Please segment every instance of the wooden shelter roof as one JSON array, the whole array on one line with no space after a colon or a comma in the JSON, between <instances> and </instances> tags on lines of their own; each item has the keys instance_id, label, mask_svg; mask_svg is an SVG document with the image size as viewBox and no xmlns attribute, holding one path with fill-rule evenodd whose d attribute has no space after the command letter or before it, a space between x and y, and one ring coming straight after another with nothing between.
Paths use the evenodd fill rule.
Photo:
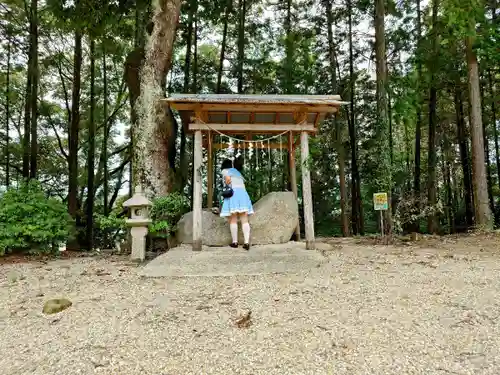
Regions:
<instances>
[{"instance_id":1,"label":"wooden shelter roof","mask_svg":"<svg viewBox=\"0 0 500 375\"><path fill-rule=\"evenodd\" d=\"M329 115L336 112L341 105L347 103L341 101L341 97L337 95L250 95L228 94L173 94L164 100L169 106L179 112L185 126L190 130L206 130L215 129L227 134L244 133L274 133L288 130L295 131L306 130L312 132L318 129L321 122Z\"/></svg>"}]
</instances>

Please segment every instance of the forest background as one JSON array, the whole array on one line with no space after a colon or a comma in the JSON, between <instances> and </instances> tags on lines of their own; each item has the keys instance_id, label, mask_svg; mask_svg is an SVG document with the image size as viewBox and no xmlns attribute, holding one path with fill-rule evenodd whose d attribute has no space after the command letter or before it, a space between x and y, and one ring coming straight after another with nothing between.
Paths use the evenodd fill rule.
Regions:
<instances>
[{"instance_id":1,"label":"forest background","mask_svg":"<svg viewBox=\"0 0 500 375\"><path fill-rule=\"evenodd\" d=\"M340 94L348 103L336 117L324 122L311 145L311 167L316 232L320 235L361 235L379 231L378 213L373 210L373 192L387 192L391 198L386 230L442 234L493 228L500 220L499 82L500 78L500 31L496 1L468 0L394 1L334 0L128 0L110 1L88 0L9 0L0 2L0 187L0 254L22 250L49 251L71 234L70 248L111 247L123 234L125 212L121 203L132 194L132 176L140 176L142 163L132 151L143 152L141 133L159 126L168 126L165 142L158 145L167 162L164 180L157 182L167 190L156 193L153 233L167 236L180 215L189 209L192 191L192 138L182 130L181 119L166 111L163 119L145 119L140 83L147 84L142 66L152 69L151 84L161 87L158 97L178 93L303 94ZM263 150L246 159L247 184L254 202L269 191L289 189L286 150ZM155 66L153 56L165 57Z\"/></svg>"}]
</instances>

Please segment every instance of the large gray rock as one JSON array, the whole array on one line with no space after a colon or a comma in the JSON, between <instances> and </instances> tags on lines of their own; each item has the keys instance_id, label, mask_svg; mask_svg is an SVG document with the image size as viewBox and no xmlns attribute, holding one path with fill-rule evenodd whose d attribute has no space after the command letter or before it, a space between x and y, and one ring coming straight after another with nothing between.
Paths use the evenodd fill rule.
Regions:
<instances>
[{"instance_id":1,"label":"large gray rock","mask_svg":"<svg viewBox=\"0 0 500 375\"><path fill-rule=\"evenodd\" d=\"M251 232L251 243L255 245L287 243L291 238L299 219L298 205L293 192L271 192L254 204L255 215L250 216ZM211 246L227 246L231 241L231 237L227 219L222 218L208 210L202 212L202 227L203 232L202 239L204 245ZM179 243L188 244L192 244L193 215L191 211L182 217L178 223L178 227L176 237ZM239 241L243 244L243 238L241 230L241 225L239 225Z\"/></svg>"}]
</instances>

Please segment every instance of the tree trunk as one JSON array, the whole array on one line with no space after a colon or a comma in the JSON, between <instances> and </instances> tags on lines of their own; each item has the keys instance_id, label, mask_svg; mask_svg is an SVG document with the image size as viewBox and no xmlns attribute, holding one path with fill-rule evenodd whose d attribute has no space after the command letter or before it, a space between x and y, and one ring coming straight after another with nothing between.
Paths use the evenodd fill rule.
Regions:
<instances>
[{"instance_id":1,"label":"tree trunk","mask_svg":"<svg viewBox=\"0 0 500 375\"><path fill-rule=\"evenodd\" d=\"M268 148L268 171L268 175L269 179L268 180L268 193L273 191L273 167L272 158L273 160L272 153L273 149Z\"/></svg>"},{"instance_id":2,"label":"tree trunk","mask_svg":"<svg viewBox=\"0 0 500 375\"><path fill-rule=\"evenodd\" d=\"M82 34L80 30L75 31L74 51L73 76L72 102L69 135L69 147L68 158L69 170L68 193L68 212L73 218L77 218L78 204L78 156L79 134L80 110L81 69L82 67Z\"/></svg>"},{"instance_id":3,"label":"tree trunk","mask_svg":"<svg viewBox=\"0 0 500 375\"><path fill-rule=\"evenodd\" d=\"M129 197L133 196L134 167L133 158L134 142L132 129L137 121L137 114L134 107L136 100L140 94L140 86L138 78L139 73L138 71L134 74L130 71L129 58L132 53L128 55L125 64L124 73L129 91L130 115L131 124L129 133L130 141L130 149L129 151L131 159L129 166ZM141 45L140 40L142 40L141 36L142 26L140 19L141 14L140 9L139 2L137 2L135 7L134 18L134 51L141 50L143 59L144 55L144 50L139 48ZM136 75L137 87L135 90L130 86L131 80ZM132 90L137 91L133 99ZM143 63L141 59L139 63Z\"/></svg>"},{"instance_id":4,"label":"tree trunk","mask_svg":"<svg viewBox=\"0 0 500 375\"><path fill-rule=\"evenodd\" d=\"M349 223L347 213L347 190L346 186L345 165L345 160L343 142L342 131L340 123L337 119L334 119L335 130L337 151L338 156L339 174L340 201L341 213L341 221L342 235L345 237L349 236Z\"/></svg>"},{"instance_id":5,"label":"tree trunk","mask_svg":"<svg viewBox=\"0 0 500 375\"><path fill-rule=\"evenodd\" d=\"M434 234L438 232L438 220L437 215L435 212L437 201L436 173L437 159L436 140L437 118L437 90L435 80L435 61L431 61L429 66L430 76L429 113L428 146L428 179L427 183L428 195L428 204L431 208L431 213L428 218L428 232ZM432 0L432 50L433 60L438 58L438 40L439 36L437 28L438 6L438 0Z\"/></svg>"},{"instance_id":6,"label":"tree trunk","mask_svg":"<svg viewBox=\"0 0 500 375\"><path fill-rule=\"evenodd\" d=\"M466 39L466 54L468 70L469 91L470 103L470 116L472 147L472 179L474 191L475 221L477 229L491 229L493 226L492 214L489 206L488 197L486 171L484 160L484 151L483 134L479 77L477 57L473 47L474 38L469 35Z\"/></svg>"},{"instance_id":7,"label":"tree trunk","mask_svg":"<svg viewBox=\"0 0 500 375\"><path fill-rule=\"evenodd\" d=\"M34 40L33 35L34 29L32 8L29 15L30 33L28 52L28 64L26 86L24 106L24 126L22 146L23 152L22 174L25 179L29 178L30 170L31 128L31 116L32 112L31 108L32 102L32 91L35 59Z\"/></svg>"},{"instance_id":8,"label":"tree trunk","mask_svg":"<svg viewBox=\"0 0 500 375\"><path fill-rule=\"evenodd\" d=\"M392 170L394 162L394 153L393 130L392 109L391 100L390 89L388 89L387 92L388 114L389 139L389 144L390 160L391 170ZM388 66L387 69L386 67L388 76L389 75Z\"/></svg>"},{"instance_id":9,"label":"tree trunk","mask_svg":"<svg viewBox=\"0 0 500 375\"><path fill-rule=\"evenodd\" d=\"M139 76L141 67L144 59L144 50L142 47L138 47L127 56L125 64L124 74L129 93L130 113L131 128L130 131L130 156L134 155L135 146L134 131L134 127L138 126L137 100L140 95L140 80ZM129 166L129 195L133 195L133 185L136 178L136 165L132 161Z\"/></svg>"},{"instance_id":10,"label":"tree trunk","mask_svg":"<svg viewBox=\"0 0 500 375\"><path fill-rule=\"evenodd\" d=\"M198 17L197 10L198 4L197 0L193 0L195 1L194 14L194 40L193 63L193 81L191 90L192 94L197 92L198 66L198 38L197 21ZM192 209L193 209L194 199L194 190L195 172L193 168L191 171L191 178L190 193ZM194 136L193 134L191 145L191 153L194 159L195 151L195 147ZM192 165L194 169L194 161Z\"/></svg>"},{"instance_id":11,"label":"tree trunk","mask_svg":"<svg viewBox=\"0 0 500 375\"><path fill-rule=\"evenodd\" d=\"M496 97L496 93L494 88L492 75L491 68L488 71L488 77L490 93L492 99L491 103L492 121L493 126L494 130L495 146L496 156L497 178L497 183L500 188L500 155L499 148L498 131L496 113L496 107L495 103L497 99ZM493 26L497 24L496 15L496 4L497 4L495 0L491 1L491 13ZM496 218L496 209L495 211L494 218Z\"/></svg>"},{"instance_id":12,"label":"tree trunk","mask_svg":"<svg viewBox=\"0 0 500 375\"><path fill-rule=\"evenodd\" d=\"M286 15L284 20L285 40L285 57L283 69L284 74L282 83L285 94L294 94L294 57L295 53L294 44L294 34L292 30L292 4L293 0L286 0ZM285 190L288 186L287 181L289 181L289 173L288 162L290 149L285 150L285 155L284 159L280 161L281 166L278 167L283 169L282 180L282 190ZM306 55L304 70L305 72L309 71L307 65L309 61ZM306 85L304 92L306 94L308 93L308 89L307 85L308 79L305 77ZM280 155L281 157L284 151L280 150Z\"/></svg>"},{"instance_id":13,"label":"tree trunk","mask_svg":"<svg viewBox=\"0 0 500 375\"><path fill-rule=\"evenodd\" d=\"M165 110L164 104L160 101L164 96L166 77L171 65L172 53L180 11L181 0L154 0L153 5L153 16L154 28L146 46L146 55L141 74L141 92L138 102L138 113L139 117L138 126L134 127L135 150L134 155L140 182L147 193L153 196L165 196L172 190L174 182L174 170L172 162L175 162L176 123L170 110Z\"/></svg>"},{"instance_id":14,"label":"tree trunk","mask_svg":"<svg viewBox=\"0 0 500 375\"><path fill-rule=\"evenodd\" d=\"M133 186L136 179L134 160L135 141L134 138L134 129L137 125L138 119L138 115L136 107L137 100L140 95L140 79L139 74L145 57L144 44L144 29L143 20L141 16L141 5L137 1L135 8L134 50L128 54L125 62L124 75L125 81L127 85L129 93L130 113L131 124L130 133L130 149L129 151L131 159L129 166L129 196L132 196L133 192ZM152 34L149 25L147 28L148 34ZM150 4L147 11L148 17L150 12Z\"/></svg>"},{"instance_id":15,"label":"tree trunk","mask_svg":"<svg viewBox=\"0 0 500 375\"><path fill-rule=\"evenodd\" d=\"M346 207L347 201L347 195L345 173L345 159L344 155L342 131L336 115L333 119L339 168L339 179L341 215L341 223L342 233L345 237L349 235L349 226ZM336 57L335 52L335 47L333 37L333 22L332 5L330 0L325 1L326 16L327 20L327 32L328 36L330 68L331 84L331 89L333 93L337 93ZM293 64L293 60L289 63ZM289 1L289 7L290 5L290 0Z\"/></svg>"},{"instance_id":16,"label":"tree trunk","mask_svg":"<svg viewBox=\"0 0 500 375\"><path fill-rule=\"evenodd\" d=\"M194 40L193 63L193 79L191 92L193 93L197 93L198 91L198 14L197 10L198 4L197 0L195 0L195 5L194 14L195 18L194 21Z\"/></svg>"},{"instance_id":17,"label":"tree trunk","mask_svg":"<svg viewBox=\"0 0 500 375\"><path fill-rule=\"evenodd\" d=\"M387 95L387 68L385 36L385 0L375 0L375 45L377 85L376 89L377 95L377 122L375 135L378 146L379 161L376 175L377 177L377 189L381 192L387 192L388 196L388 202L391 202L391 191L392 181L389 148L388 108ZM391 206L385 213L386 218L384 231L391 233L392 229L392 223Z\"/></svg>"},{"instance_id":18,"label":"tree trunk","mask_svg":"<svg viewBox=\"0 0 500 375\"><path fill-rule=\"evenodd\" d=\"M474 222L473 219L473 200L470 161L468 147L466 125L463 110L462 94L460 88L460 83L458 79L455 85L455 108L457 128L457 137L459 146L464 186L464 196L466 212L466 222L468 226L472 226Z\"/></svg>"},{"instance_id":19,"label":"tree trunk","mask_svg":"<svg viewBox=\"0 0 500 375\"><path fill-rule=\"evenodd\" d=\"M389 148L390 162L391 174L394 167L394 150L393 131L393 127L392 108L390 88L388 84L387 94L388 112ZM393 215L395 214L397 206L397 201L396 203L397 198L394 192L395 186L392 184L391 189L390 197L391 195L391 201L390 206L391 204L390 214ZM387 65L387 74L389 77L389 68Z\"/></svg>"},{"instance_id":20,"label":"tree trunk","mask_svg":"<svg viewBox=\"0 0 500 375\"><path fill-rule=\"evenodd\" d=\"M488 76L490 95L492 99L491 102L492 121L494 133L495 149L496 162L497 172L497 183L500 188L500 159L499 140L497 123L496 114L496 107L495 103L496 99L496 95L493 83L492 75L490 69L488 72Z\"/></svg>"},{"instance_id":21,"label":"tree trunk","mask_svg":"<svg viewBox=\"0 0 500 375\"><path fill-rule=\"evenodd\" d=\"M431 84L432 86L430 90L429 105L429 118L428 151L428 179L427 183L428 195L428 204L432 211L434 212L437 203L436 172L437 159L436 154L436 137L437 117L436 113L437 101L437 91L433 84ZM438 225L437 214L431 213L428 218L428 233L435 234L438 230Z\"/></svg>"},{"instance_id":22,"label":"tree trunk","mask_svg":"<svg viewBox=\"0 0 500 375\"><path fill-rule=\"evenodd\" d=\"M191 65L192 43L193 26L194 10L194 5L192 0L189 4L188 24L187 25L188 28L186 36L186 50L185 59L184 72L183 93L189 93L190 73Z\"/></svg>"},{"instance_id":23,"label":"tree trunk","mask_svg":"<svg viewBox=\"0 0 500 375\"><path fill-rule=\"evenodd\" d=\"M108 118L108 92L107 69L107 64L105 42L102 45L103 54L102 59L103 89L103 105L104 127L104 132L101 156L104 171L103 172L103 193L104 199L103 203L104 207L104 215L108 216L110 210L109 203L109 183L108 160L108 139L110 131L110 125Z\"/></svg>"},{"instance_id":24,"label":"tree trunk","mask_svg":"<svg viewBox=\"0 0 500 375\"><path fill-rule=\"evenodd\" d=\"M420 0L416 0L417 12L417 68L416 91L417 102L416 105L416 114L417 116L416 121L415 140L414 171L414 199L416 206L415 208L418 213L421 207L421 145L422 121L421 100L420 83L422 79L421 32L421 15ZM420 226L418 220L412 224L414 232L419 232L419 228Z\"/></svg>"},{"instance_id":25,"label":"tree trunk","mask_svg":"<svg viewBox=\"0 0 500 375\"><path fill-rule=\"evenodd\" d=\"M224 23L222 41L220 54L218 71L217 80L216 93L219 94L221 93L222 78L223 72L223 64L224 64L226 48L227 44L228 22L229 15L232 4L232 0L227 0L226 9L225 7Z\"/></svg>"},{"instance_id":26,"label":"tree trunk","mask_svg":"<svg viewBox=\"0 0 500 375\"><path fill-rule=\"evenodd\" d=\"M193 21L195 10L195 8L192 0L189 4L188 25L188 31L186 37L186 50L184 70L184 76L183 93L190 93L190 84L191 62L192 47L193 25ZM182 122L180 140L179 167L180 165L180 191L184 188L187 182L188 176L188 163L186 151L186 144L187 142L185 129L188 125L190 119L186 117L187 118L182 118Z\"/></svg>"},{"instance_id":27,"label":"tree trunk","mask_svg":"<svg viewBox=\"0 0 500 375\"><path fill-rule=\"evenodd\" d=\"M291 27L292 7L292 0L286 0L286 14L284 22L285 36L285 51L284 82L284 90L286 94L293 94L293 80L294 82L293 75L294 71L293 48L294 47ZM335 71L335 64L332 69ZM331 8L329 13L326 15L331 14ZM331 28L331 23L329 27ZM329 0L326 2L329 3Z\"/></svg>"},{"instance_id":28,"label":"tree trunk","mask_svg":"<svg viewBox=\"0 0 500 375\"><path fill-rule=\"evenodd\" d=\"M32 44L33 54L32 81L31 94L30 98L31 102L31 136L30 143L31 141L30 150L30 178L36 179L37 173L38 142L38 126L37 122L38 118L38 84L39 80L38 57L38 0L31 0L31 19L30 42Z\"/></svg>"},{"instance_id":29,"label":"tree trunk","mask_svg":"<svg viewBox=\"0 0 500 375\"><path fill-rule=\"evenodd\" d=\"M5 97L5 138L6 136L5 151L6 160L5 163L5 185L7 189L10 187L10 137L9 133L10 127L9 120L10 122L10 78L11 70L10 72L11 58L11 42L10 35L8 35L7 54L7 70L6 74Z\"/></svg>"},{"instance_id":30,"label":"tree trunk","mask_svg":"<svg viewBox=\"0 0 500 375\"><path fill-rule=\"evenodd\" d=\"M141 32L143 29L141 24L140 17L141 15L139 2L136 2L136 5L134 11L134 49L138 48L140 45Z\"/></svg>"},{"instance_id":31,"label":"tree trunk","mask_svg":"<svg viewBox=\"0 0 500 375\"><path fill-rule=\"evenodd\" d=\"M411 161L410 163L411 147L410 136L408 126L408 120L405 118L400 119L403 121L404 127L405 150L405 161L406 171L409 177L410 175L411 177ZM412 189L412 184L410 179L408 179L406 184L407 191L411 191Z\"/></svg>"},{"instance_id":32,"label":"tree trunk","mask_svg":"<svg viewBox=\"0 0 500 375\"><path fill-rule=\"evenodd\" d=\"M244 52L245 44L245 22L246 4L246 0L238 0L239 12L238 42L237 70L237 91L239 94L243 93L243 78L244 60L245 56Z\"/></svg>"},{"instance_id":33,"label":"tree trunk","mask_svg":"<svg viewBox=\"0 0 500 375\"><path fill-rule=\"evenodd\" d=\"M354 64L353 42L352 23L352 4L351 0L348 0L347 6L348 10L348 25L349 53L349 77L350 105L348 126L349 128L349 135L351 150L351 204L352 208L351 219L353 234L364 234L363 216L362 209L361 193L360 178L357 160L357 151L358 151L355 122L356 118L355 113L355 87Z\"/></svg>"},{"instance_id":34,"label":"tree trunk","mask_svg":"<svg viewBox=\"0 0 500 375\"><path fill-rule=\"evenodd\" d=\"M88 249L90 252L93 248L94 237L93 228L94 202L94 189L95 149L95 40L91 35L90 44L90 114L88 134L88 170L87 193L87 221L86 225L87 233L87 243Z\"/></svg>"},{"instance_id":35,"label":"tree trunk","mask_svg":"<svg viewBox=\"0 0 500 375\"><path fill-rule=\"evenodd\" d=\"M457 233L457 224L461 225L457 220L457 214L460 208L459 201L461 194L464 191L460 187L458 180L459 172L459 164L454 162L456 158L455 144L452 143L451 150L452 152L450 162L450 177L452 182L453 198L453 206L454 220L453 233Z\"/></svg>"},{"instance_id":36,"label":"tree trunk","mask_svg":"<svg viewBox=\"0 0 500 375\"><path fill-rule=\"evenodd\" d=\"M443 158L442 163L442 172L444 181L446 196L446 216L448 224L448 233L450 234L454 232L454 218L453 205L452 186L450 173L451 169L450 167L449 152L449 144L446 138L443 143L442 150L442 154Z\"/></svg>"},{"instance_id":37,"label":"tree trunk","mask_svg":"<svg viewBox=\"0 0 500 375\"><path fill-rule=\"evenodd\" d=\"M484 147L485 159L487 178L488 198L490 206L490 209L493 213L495 208L494 206L493 189L493 185L491 173L490 150L489 146L488 133L486 122L482 120L483 132L483 137ZM484 90L482 85L480 86L481 108L481 113L485 113L484 106Z\"/></svg>"},{"instance_id":38,"label":"tree trunk","mask_svg":"<svg viewBox=\"0 0 500 375\"><path fill-rule=\"evenodd\" d=\"M74 51L73 74L72 103L69 128L68 141L69 145L68 150L68 212L75 221L77 227L80 219L78 212L79 207L78 198L78 152L79 140L80 106L81 75L82 61L82 31L77 27L74 38ZM79 249L77 238L75 241L69 241L67 247L73 250ZM76 8L79 9L79 2L76 2Z\"/></svg>"}]
</instances>

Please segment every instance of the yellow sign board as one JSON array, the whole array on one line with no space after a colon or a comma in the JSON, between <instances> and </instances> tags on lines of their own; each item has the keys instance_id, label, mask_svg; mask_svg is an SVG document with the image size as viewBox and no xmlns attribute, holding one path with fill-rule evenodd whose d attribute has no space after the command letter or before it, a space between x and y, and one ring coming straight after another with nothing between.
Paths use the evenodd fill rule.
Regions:
<instances>
[{"instance_id":1,"label":"yellow sign board","mask_svg":"<svg viewBox=\"0 0 500 375\"><path fill-rule=\"evenodd\" d=\"M374 210L380 211L381 210L388 210L388 197L387 193L374 193L373 196Z\"/></svg>"}]
</instances>

